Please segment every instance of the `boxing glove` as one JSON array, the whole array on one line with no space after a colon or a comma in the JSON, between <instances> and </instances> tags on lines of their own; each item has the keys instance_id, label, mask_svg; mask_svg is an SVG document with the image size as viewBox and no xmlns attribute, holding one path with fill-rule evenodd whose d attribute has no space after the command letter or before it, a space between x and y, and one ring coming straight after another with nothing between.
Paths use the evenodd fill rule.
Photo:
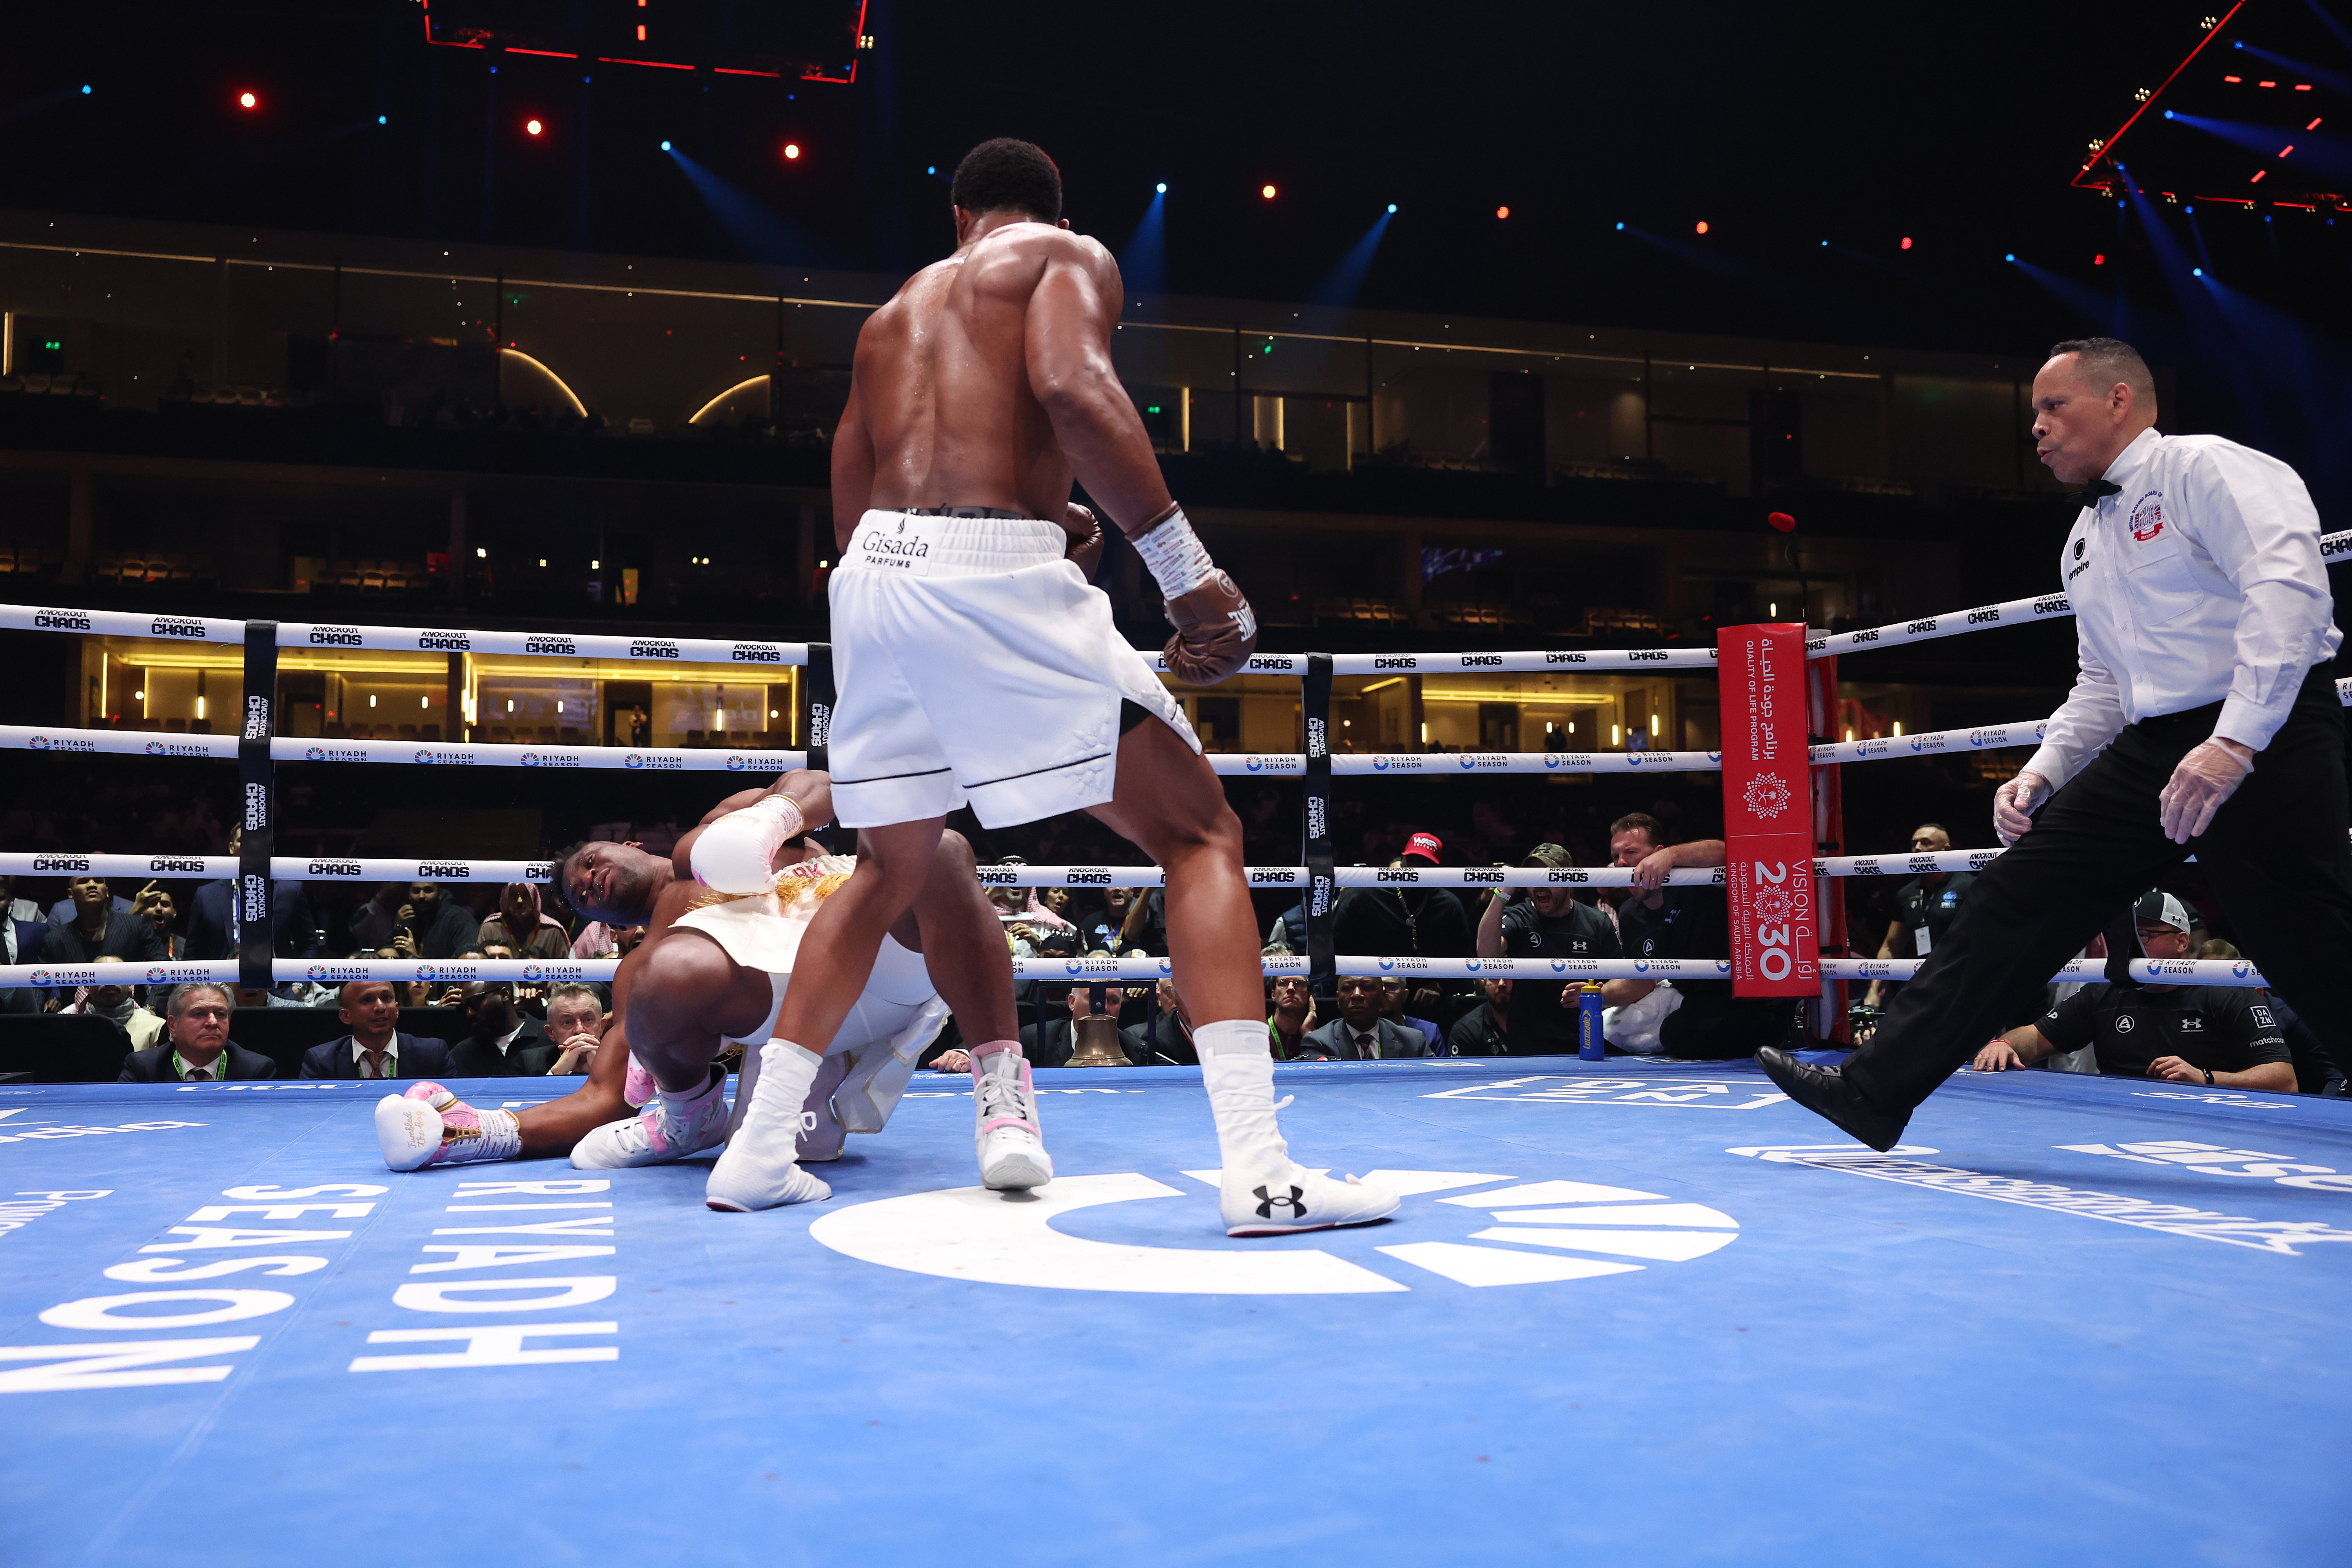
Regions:
<instances>
[{"instance_id":1,"label":"boxing glove","mask_svg":"<svg viewBox=\"0 0 2352 1568\"><path fill-rule=\"evenodd\" d=\"M1165 616L1176 631L1166 646L1163 655L1169 672L1184 684L1197 686L1214 685L1244 670L1255 647L1258 628L1254 612L1228 573L1216 569L1197 588L1166 600Z\"/></svg>"},{"instance_id":2,"label":"boxing glove","mask_svg":"<svg viewBox=\"0 0 2352 1568\"><path fill-rule=\"evenodd\" d=\"M1088 508L1070 502L1066 509L1066 518L1062 525L1068 536L1065 557L1077 566L1083 577L1090 584L1094 580L1105 546L1105 538L1095 514Z\"/></svg>"}]
</instances>

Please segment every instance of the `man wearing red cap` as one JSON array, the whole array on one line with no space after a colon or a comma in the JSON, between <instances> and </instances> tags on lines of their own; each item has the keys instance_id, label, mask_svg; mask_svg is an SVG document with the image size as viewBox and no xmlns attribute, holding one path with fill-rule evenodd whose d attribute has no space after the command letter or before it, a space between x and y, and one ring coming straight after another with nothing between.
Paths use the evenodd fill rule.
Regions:
<instances>
[{"instance_id":1,"label":"man wearing red cap","mask_svg":"<svg viewBox=\"0 0 2352 1568\"><path fill-rule=\"evenodd\" d=\"M1417 886L1416 868L1441 865L1444 847L1437 837L1425 831L1412 834L1401 856L1391 863L1389 879L1380 887L1349 889L1335 913L1334 940L1339 952L1360 955L1463 958L1475 955L1472 926L1458 897L1449 889Z\"/></svg>"}]
</instances>

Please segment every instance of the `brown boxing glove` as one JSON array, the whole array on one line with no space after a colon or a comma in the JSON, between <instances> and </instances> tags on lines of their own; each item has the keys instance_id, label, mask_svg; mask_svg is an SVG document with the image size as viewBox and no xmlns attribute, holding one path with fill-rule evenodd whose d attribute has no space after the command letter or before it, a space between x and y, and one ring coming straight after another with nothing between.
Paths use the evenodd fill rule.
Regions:
<instances>
[{"instance_id":1,"label":"brown boxing glove","mask_svg":"<svg viewBox=\"0 0 2352 1568\"><path fill-rule=\"evenodd\" d=\"M1176 631L1163 651L1168 672L1187 685L1210 687L1243 671L1256 645L1258 627L1255 613L1228 573L1215 569L1197 587L1165 601L1165 616Z\"/></svg>"},{"instance_id":2,"label":"brown boxing glove","mask_svg":"<svg viewBox=\"0 0 2352 1568\"><path fill-rule=\"evenodd\" d=\"M1090 584L1094 580L1105 545L1105 538L1096 515L1087 508L1075 503L1067 503L1062 526L1068 537L1065 558L1077 566L1083 577Z\"/></svg>"}]
</instances>

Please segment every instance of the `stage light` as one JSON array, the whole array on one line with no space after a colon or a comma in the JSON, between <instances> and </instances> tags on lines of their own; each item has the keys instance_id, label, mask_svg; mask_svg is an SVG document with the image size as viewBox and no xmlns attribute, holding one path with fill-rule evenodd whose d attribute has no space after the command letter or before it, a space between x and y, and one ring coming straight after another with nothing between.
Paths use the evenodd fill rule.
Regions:
<instances>
[{"instance_id":1,"label":"stage light","mask_svg":"<svg viewBox=\"0 0 2352 1568\"><path fill-rule=\"evenodd\" d=\"M1264 199L1270 200L1274 199L1277 194L1276 187L1273 184L1269 184L1262 186L1261 195Z\"/></svg>"},{"instance_id":2,"label":"stage light","mask_svg":"<svg viewBox=\"0 0 2352 1568\"><path fill-rule=\"evenodd\" d=\"M236 100L238 106L245 110L252 110L257 108L258 102L257 95L253 91L248 89L240 92Z\"/></svg>"},{"instance_id":3,"label":"stage light","mask_svg":"<svg viewBox=\"0 0 2352 1568\"><path fill-rule=\"evenodd\" d=\"M2294 144L2287 144L2277 156L2283 158L2292 153L2294 148Z\"/></svg>"},{"instance_id":4,"label":"stage light","mask_svg":"<svg viewBox=\"0 0 2352 1568\"><path fill-rule=\"evenodd\" d=\"M1709 231L1709 224L1705 220L1699 220L1696 226L1696 233L1704 236Z\"/></svg>"},{"instance_id":5,"label":"stage light","mask_svg":"<svg viewBox=\"0 0 2352 1568\"><path fill-rule=\"evenodd\" d=\"M1168 188L1166 182L1156 183L1155 193L1160 195L1166 195Z\"/></svg>"},{"instance_id":6,"label":"stage light","mask_svg":"<svg viewBox=\"0 0 2352 1568\"><path fill-rule=\"evenodd\" d=\"M2185 214L2193 216L2194 210L2193 204L2184 206L2184 211Z\"/></svg>"},{"instance_id":7,"label":"stage light","mask_svg":"<svg viewBox=\"0 0 2352 1568\"><path fill-rule=\"evenodd\" d=\"M2259 88L2267 89L2274 88L2278 84L2273 80L2261 80L2256 84Z\"/></svg>"},{"instance_id":8,"label":"stage light","mask_svg":"<svg viewBox=\"0 0 2352 1568\"><path fill-rule=\"evenodd\" d=\"M2305 126L2306 132L2315 131L2322 122L2322 118L2316 117Z\"/></svg>"},{"instance_id":9,"label":"stage light","mask_svg":"<svg viewBox=\"0 0 2352 1568\"><path fill-rule=\"evenodd\" d=\"M1398 210L1398 205L1394 202L1387 205L1387 212L1391 215L1395 214Z\"/></svg>"},{"instance_id":10,"label":"stage light","mask_svg":"<svg viewBox=\"0 0 2352 1568\"><path fill-rule=\"evenodd\" d=\"M1622 221L1617 221L1614 226L1614 229L1620 232L1623 231L1626 226Z\"/></svg>"},{"instance_id":11,"label":"stage light","mask_svg":"<svg viewBox=\"0 0 2352 1568\"><path fill-rule=\"evenodd\" d=\"M2242 83L2242 79L2233 75L2227 75L2223 78L2224 83L2238 84Z\"/></svg>"},{"instance_id":12,"label":"stage light","mask_svg":"<svg viewBox=\"0 0 2352 1568\"><path fill-rule=\"evenodd\" d=\"M1510 208L1507 205L1500 205L1496 211L1496 216L1498 220L1507 219L1510 215Z\"/></svg>"},{"instance_id":13,"label":"stage light","mask_svg":"<svg viewBox=\"0 0 2352 1568\"><path fill-rule=\"evenodd\" d=\"M787 142L782 149L782 155L788 161L797 161L801 156L802 150L797 142Z\"/></svg>"},{"instance_id":14,"label":"stage light","mask_svg":"<svg viewBox=\"0 0 2352 1568\"><path fill-rule=\"evenodd\" d=\"M2192 268L2192 277L2201 278L2203 275L2201 268Z\"/></svg>"},{"instance_id":15,"label":"stage light","mask_svg":"<svg viewBox=\"0 0 2352 1568\"><path fill-rule=\"evenodd\" d=\"M2103 253L2095 254L2094 260L2094 266L2104 266L2106 258Z\"/></svg>"},{"instance_id":16,"label":"stage light","mask_svg":"<svg viewBox=\"0 0 2352 1568\"><path fill-rule=\"evenodd\" d=\"M927 166L927 174L936 176L938 173L937 165Z\"/></svg>"},{"instance_id":17,"label":"stage light","mask_svg":"<svg viewBox=\"0 0 2352 1568\"><path fill-rule=\"evenodd\" d=\"M89 84L83 84L79 89L82 95L91 95L93 91L92 86Z\"/></svg>"},{"instance_id":18,"label":"stage light","mask_svg":"<svg viewBox=\"0 0 2352 1568\"><path fill-rule=\"evenodd\" d=\"M384 115L381 114L377 117L377 123L381 126L388 125L388 117Z\"/></svg>"},{"instance_id":19,"label":"stage light","mask_svg":"<svg viewBox=\"0 0 2352 1568\"><path fill-rule=\"evenodd\" d=\"M672 151L672 144L668 140L664 140L659 144L660 150L666 153Z\"/></svg>"},{"instance_id":20,"label":"stage light","mask_svg":"<svg viewBox=\"0 0 2352 1568\"><path fill-rule=\"evenodd\" d=\"M1903 237L1900 242L1900 248L1907 251L1913 247L1913 239L1909 237Z\"/></svg>"},{"instance_id":21,"label":"stage light","mask_svg":"<svg viewBox=\"0 0 2352 1568\"><path fill-rule=\"evenodd\" d=\"M2163 119L2171 120L2175 118L2174 111L2168 110L2164 112Z\"/></svg>"},{"instance_id":22,"label":"stage light","mask_svg":"<svg viewBox=\"0 0 2352 1568\"><path fill-rule=\"evenodd\" d=\"M527 134L533 137L541 135L544 128L542 122L534 117L526 121L524 126Z\"/></svg>"},{"instance_id":23,"label":"stage light","mask_svg":"<svg viewBox=\"0 0 2352 1568\"><path fill-rule=\"evenodd\" d=\"M2009 262L2015 262L2016 258L2015 253L2005 253L2005 260Z\"/></svg>"}]
</instances>

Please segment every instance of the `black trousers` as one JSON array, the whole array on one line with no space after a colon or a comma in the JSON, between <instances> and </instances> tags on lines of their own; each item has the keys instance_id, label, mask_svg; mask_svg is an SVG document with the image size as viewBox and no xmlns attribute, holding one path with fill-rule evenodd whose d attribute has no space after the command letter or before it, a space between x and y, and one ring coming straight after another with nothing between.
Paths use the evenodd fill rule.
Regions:
<instances>
[{"instance_id":1,"label":"black trousers","mask_svg":"<svg viewBox=\"0 0 2352 1568\"><path fill-rule=\"evenodd\" d=\"M2133 723L2042 806L2032 830L1979 875L1948 932L1843 1070L1867 1100L1887 1111L1914 1109L2002 1026L2032 1008L2034 993L2095 934L2110 926L2164 871L2194 854L2240 936L2240 947L2340 1062L2352 1062L2352 849L2347 849L2346 726L2330 662L2308 671L2288 718L2203 837L2178 846L2161 833L2157 798L2183 755L2211 735L2221 703Z\"/></svg>"}]
</instances>

